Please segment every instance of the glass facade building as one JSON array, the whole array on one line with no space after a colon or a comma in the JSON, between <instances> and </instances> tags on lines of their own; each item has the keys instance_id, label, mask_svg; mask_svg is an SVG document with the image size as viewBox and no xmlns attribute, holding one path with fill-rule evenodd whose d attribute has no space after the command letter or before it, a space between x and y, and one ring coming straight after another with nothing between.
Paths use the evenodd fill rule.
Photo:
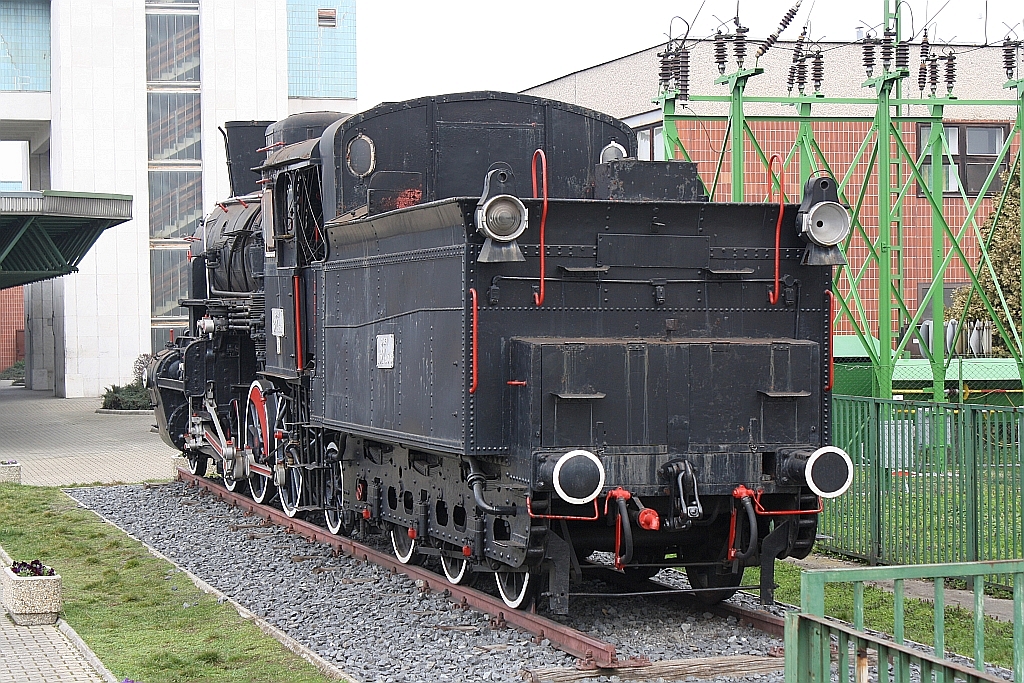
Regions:
<instances>
[{"instance_id":1,"label":"glass facade building","mask_svg":"<svg viewBox=\"0 0 1024 683\"><path fill-rule=\"evenodd\" d=\"M170 328L187 325L187 312L176 304L178 299L187 296L188 244L185 239L194 233L202 218L203 208L202 188L199 2L173 2L147 0L146 27L147 128L149 171L150 258L152 342L156 351L170 338Z\"/></svg>"},{"instance_id":2,"label":"glass facade building","mask_svg":"<svg viewBox=\"0 0 1024 683\"><path fill-rule=\"evenodd\" d=\"M3 0L0 4L0 91L50 91L51 46L50 37L50 0Z\"/></svg>"},{"instance_id":3,"label":"glass facade building","mask_svg":"<svg viewBox=\"0 0 1024 683\"><path fill-rule=\"evenodd\" d=\"M356 98L356 0L288 0L287 9L289 97L304 98Z\"/></svg>"}]
</instances>

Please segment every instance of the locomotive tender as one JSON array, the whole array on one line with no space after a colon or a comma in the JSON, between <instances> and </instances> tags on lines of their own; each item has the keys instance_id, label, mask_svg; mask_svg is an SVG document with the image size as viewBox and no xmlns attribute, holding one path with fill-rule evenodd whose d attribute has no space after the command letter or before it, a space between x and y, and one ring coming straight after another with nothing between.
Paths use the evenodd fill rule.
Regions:
<instances>
[{"instance_id":1,"label":"locomotive tender","mask_svg":"<svg viewBox=\"0 0 1024 683\"><path fill-rule=\"evenodd\" d=\"M811 178L801 204L709 203L693 163L636 161L636 135L626 124L594 111L531 96L482 92L387 103L355 116L302 113L267 128L267 146L248 164L260 173L256 192L239 192L246 168L235 162L236 196L218 205L193 237L188 330L155 355L147 376L163 439L186 454L191 471L205 475L211 458L228 489L247 487L257 502L277 501L286 514L320 515L332 533L385 531L402 563L437 557L449 581L461 584L491 573L506 604L525 608L541 590L553 612L567 612L570 581L581 576L593 551L608 551L625 578L647 579L664 566L684 566L698 597L709 603L732 595L746 565L763 564L762 598L770 601L774 558L807 555L813 546L821 498L843 494L852 479L852 462L829 439L831 273L850 223L830 177Z\"/></svg>"}]
</instances>

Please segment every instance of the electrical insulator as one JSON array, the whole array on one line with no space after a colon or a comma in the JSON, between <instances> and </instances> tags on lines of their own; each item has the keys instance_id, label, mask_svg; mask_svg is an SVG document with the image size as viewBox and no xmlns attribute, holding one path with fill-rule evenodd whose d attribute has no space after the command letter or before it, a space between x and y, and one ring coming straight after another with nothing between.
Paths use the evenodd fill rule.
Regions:
<instances>
[{"instance_id":1,"label":"electrical insulator","mask_svg":"<svg viewBox=\"0 0 1024 683\"><path fill-rule=\"evenodd\" d=\"M863 54L863 64L868 78L872 77L875 63L875 48L873 38L867 37L864 41L862 48Z\"/></svg>"},{"instance_id":2,"label":"electrical insulator","mask_svg":"<svg viewBox=\"0 0 1024 683\"><path fill-rule=\"evenodd\" d=\"M814 50L812 62L812 79L815 93L820 91L823 80L824 71L823 55L819 47L819 49Z\"/></svg>"},{"instance_id":3,"label":"electrical insulator","mask_svg":"<svg viewBox=\"0 0 1024 683\"><path fill-rule=\"evenodd\" d=\"M747 46L746 41L746 35L749 31L749 28L737 24L733 41L734 55L738 69L743 69Z\"/></svg>"},{"instance_id":4,"label":"electrical insulator","mask_svg":"<svg viewBox=\"0 0 1024 683\"><path fill-rule=\"evenodd\" d=\"M950 52L945 55L945 83L947 91L947 94L951 94L956 80L956 55Z\"/></svg>"},{"instance_id":5,"label":"electrical insulator","mask_svg":"<svg viewBox=\"0 0 1024 683\"><path fill-rule=\"evenodd\" d=\"M1003 64L1007 79L1011 81L1014 77L1016 62L1017 48L1019 44L1017 41L1012 41L1008 36L1003 42Z\"/></svg>"},{"instance_id":6,"label":"electrical insulator","mask_svg":"<svg viewBox=\"0 0 1024 683\"><path fill-rule=\"evenodd\" d=\"M923 95L927 82L928 65L927 61L923 60L920 63L918 73L918 84L919 90Z\"/></svg>"},{"instance_id":7,"label":"electrical insulator","mask_svg":"<svg viewBox=\"0 0 1024 683\"><path fill-rule=\"evenodd\" d=\"M689 51L680 45L675 54L675 79L678 92L677 98L684 100L688 100L689 75Z\"/></svg>"},{"instance_id":8,"label":"electrical insulator","mask_svg":"<svg viewBox=\"0 0 1024 683\"><path fill-rule=\"evenodd\" d=\"M803 94L807 85L808 67L807 68L806 58L804 58L796 65L797 69L796 79L798 91Z\"/></svg>"},{"instance_id":9,"label":"electrical insulator","mask_svg":"<svg viewBox=\"0 0 1024 683\"><path fill-rule=\"evenodd\" d=\"M795 5L790 8L783 17L777 29L766 39L761 44L756 52L755 59L758 60L775 44L781 34L793 20L798 12L802 0L798 0Z\"/></svg>"},{"instance_id":10,"label":"electrical insulator","mask_svg":"<svg viewBox=\"0 0 1024 683\"><path fill-rule=\"evenodd\" d=\"M894 44L896 34L894 30L890 29L886 29L883 35L883 39L881 47L881 57L883 69L887 71L891 69Z\"/></svg>"},{"instance_id":11,"label":"electrical insulator","mask_svg":"<svg viewBox=\"0 0 1024 683\"><path fill-rule=\"evenodd\" d=\"M798 64L794 63L790 66L787 78L787 89L789 94L791 94L793 90L796 76L797 65Z\"/></svg>"},{"instance_id":12,"label":"electrical insulator","mask_svg":"<svg viewBox=\"0 0 1024 683\"><path fill-rule=\"evenodd\" d=\"M664 52L657 54L660 59L659 79L660 87L664 90L670 89L671 85L671 81L674 74L674 67L671 47L668 43Z\"/></svg>"},{"instance_id":13,"label":"electrical insulator","mask_svg":"<svg viewBox=\"0 0 1024 683\"><path fill-rule=\"evenodd\" d=\"M900 41L896 46L896 69L909 71L910 53L910 46L908 41Z\"/></svg>"},{"instance_id":14,"label":"electrical insulator","mask_svg":"<svg viewBox=\"0 0 1024 683\"><path fill-rule=\"evenodd\" d=\"M936 95L938 84L938 60L937 56L930 56L928 64L928 75L930 91L932 95Z\"/></svg>"},{"instance_id":15,"label":"electrical insulator","mask_svg":"<svg viewBox=\"0 0 1024 683\"><path fill-rule=\"evenodd\" d=\"M714 57L720 74L724 74L726 70L726 64L728 55L728 51L726 41L726 37L719 29L714 36Z\"/></svg>"}]
</instances>

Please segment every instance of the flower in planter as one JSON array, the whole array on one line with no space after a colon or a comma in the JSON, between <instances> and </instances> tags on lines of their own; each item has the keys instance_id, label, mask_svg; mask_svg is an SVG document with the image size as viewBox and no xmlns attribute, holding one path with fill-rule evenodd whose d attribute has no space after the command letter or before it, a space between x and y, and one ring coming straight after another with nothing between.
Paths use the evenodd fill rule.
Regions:
<instances>
[{"instance_id":1,"label":"flower in planter","mask_svg":"<svg viewBox=\"0 0 1024 683\"><path fill-rule=\"evenodd\" d=\"M24 577L37 576L54 576L55 572L52 567L43 564L37 559L30 562L14 562L11 566L11 570L15 575Z\"/></svg>"}]
</instances>

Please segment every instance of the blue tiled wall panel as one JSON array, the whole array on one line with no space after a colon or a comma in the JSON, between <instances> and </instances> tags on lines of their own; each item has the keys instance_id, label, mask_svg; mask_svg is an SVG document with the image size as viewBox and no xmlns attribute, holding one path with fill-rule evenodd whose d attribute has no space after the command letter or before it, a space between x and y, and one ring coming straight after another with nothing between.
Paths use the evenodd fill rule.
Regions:
<instances>
[{"instance_id":1,"label":"blue tiled wall panel","mask_svg":"<svg viewBox=\"0 0 1024 683\"><path fill-rule=\"evenodd\" d=\"M356 98L356 0L287 0L289 96L294 97L329 98ZM335 9L337 13L337 27L318 26L318 9Z\"/></svg>"},{"instance_id":2,"label":"blue tiled wall panel","mask_svg":"<svg viewBox=\"0 0 1024 683\"><path fill-rule=\"evenodd\" d=\"M50 0L1 0L0 5L0 91L50 91Z\"/></svg>"}]
</instances>

